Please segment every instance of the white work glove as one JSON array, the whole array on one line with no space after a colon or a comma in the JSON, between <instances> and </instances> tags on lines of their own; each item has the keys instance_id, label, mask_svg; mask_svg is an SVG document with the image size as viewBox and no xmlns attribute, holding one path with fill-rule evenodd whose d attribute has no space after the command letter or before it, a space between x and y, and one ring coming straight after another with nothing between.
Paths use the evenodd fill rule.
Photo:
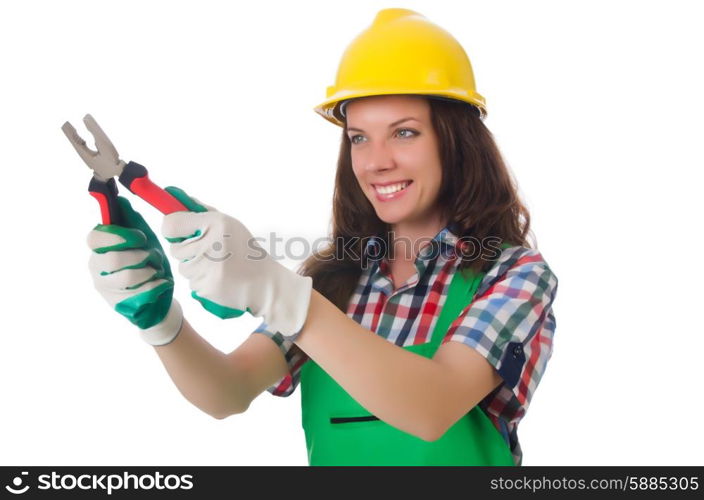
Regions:
<instances>
[{"instance_id":1,"label":"white work glove","mask_svg":"<svg viewBox=\"0 0 704 500\"><path fill-rule=\"evenodd\" d=\"M118 204L124 225L98 225L88 234L87 241L90 249L89 268L95 287L111 307L139 328L141 339L152 345L164 345L172 341L179 333L183 319L182 309L173 296L174 283L169 263L156 237L139 213L132 209L127 199L118 196Z\"/></svg>"},{"instance_id":2,"label":"white work glove","mask_svg":"<svg viewBox=\"0 0 704 500\"><path fill-rule=\"evenodd\" d=\"M245 310L256 316L263 316L270 330L277 331L290 340L294 341L305 323L312 289L312 278L300 275L273 260L270 255L259 246L250 232L241 222L193 198L198 203L206 207L207 212L176 212L165 216L162 225L162 235L171 243L170 254L179 261L179 273L189 281L193 296L210 312L223 319L241 316Z\"/></svg>"}]
</instances>

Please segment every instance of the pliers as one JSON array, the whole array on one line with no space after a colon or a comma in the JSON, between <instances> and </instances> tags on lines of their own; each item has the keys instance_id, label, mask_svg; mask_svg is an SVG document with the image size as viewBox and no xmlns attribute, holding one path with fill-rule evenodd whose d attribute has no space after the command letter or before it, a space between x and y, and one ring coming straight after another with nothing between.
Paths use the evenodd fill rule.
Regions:
<instances>
[{"instance_id":1,"label":"pliers","mask_svg":"<svg viewBox=\"0 0 704 500\"><path fill-rule=\"evenodd\" d=\"M118 192L114 177L117 176L120 182L129 190L156 208L164 214L189 210L178 199L152 182L149 178L147 169L138 163L130 161L126 163L120 159L116 149L101 128L90 114L86 114L83 120L87 128L94 138L97 151L91 150L68 121L61 128L79 155L93 172L93 176L89 184L88 191L99 202L103 224L113 224L122 225L119 207L117 200Z\"/></svg>"}]
</instances>

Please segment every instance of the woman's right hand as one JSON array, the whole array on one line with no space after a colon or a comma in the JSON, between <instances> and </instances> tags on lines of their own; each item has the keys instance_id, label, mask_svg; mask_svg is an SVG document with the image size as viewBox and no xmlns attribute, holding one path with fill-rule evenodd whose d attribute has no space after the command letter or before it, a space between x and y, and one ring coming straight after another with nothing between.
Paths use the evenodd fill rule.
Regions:
<instances>
[{"instance_id":1,"label":"woman's right hand","mask_svg":"<svg viewBox=\"0 0 704 500\"><path fill-rule=\"evenodd\" d=\"M89 261L89 268L95 287L111 307L140 329L142 339L153 345L164 345L170 343L179 333L183 319L181 307L173 297L174 282L169 263L156 236L141 215L133 209L126 198L117 197L124 226L99 224L88 234L87 241L92 252Z\"/></svg>"}]
</instances>

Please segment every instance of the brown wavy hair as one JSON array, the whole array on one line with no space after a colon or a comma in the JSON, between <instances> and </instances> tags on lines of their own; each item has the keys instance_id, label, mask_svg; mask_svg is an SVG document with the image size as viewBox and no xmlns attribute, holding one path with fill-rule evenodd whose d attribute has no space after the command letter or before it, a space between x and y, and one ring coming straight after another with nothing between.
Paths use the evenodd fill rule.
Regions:
<instances>
[{"instance_id":1,"label":"brown wavy hair","mask_svg":"<svg viewBox=\"0 0 704 500\"><path fill-rule=\"evenodd\" d=\"M531 247L526 239L530 229L530 214L519 198L516 185L490 132L480 118L477 108L461 101L426 97L430 105L432 125L437 135L442 171L442 179L437 202L442 215L456 235L462 238L498 238L501 243ZM344 125L334 187L330 245L310 256L301 266L299 273L313 278L313 287L344 312L357 284L362 271L369 263L363 252L370 237L382 238L388 249L391 227L377 216L375 210L361 189L353 172L350 151L352 147ZM466 258L460 253L460 267L486 272L500 253L487 255L483 252L479 257Z\"/></svg>"}]
</instances>

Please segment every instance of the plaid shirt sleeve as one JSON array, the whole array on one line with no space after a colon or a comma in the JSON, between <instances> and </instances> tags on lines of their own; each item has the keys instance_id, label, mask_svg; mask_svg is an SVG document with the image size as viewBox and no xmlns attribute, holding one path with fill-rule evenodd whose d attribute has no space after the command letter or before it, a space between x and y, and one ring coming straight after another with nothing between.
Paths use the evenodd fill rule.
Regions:
<instances>
[{"instance_id":1,"label":"plaid shirt sleeve","mask_svg":"<svg viewBox=\"0 0 704 500\"><path fill-rule=\"evenodd\" d=\"M556 324L552 310L552 306L557 290L558 280L538 251L520 246L505 249L496 263L487 273L479 287L473 301L452 324L444 340L462 342L473 348L486 358L505 381L483 401L489 414L516 424L524 415L552 354L552 342Z\"/></svg>"},{"instance_id":2,"label":"plaid shirt sleeve","mask_svg":"<svg viewBox=\"0 0 704 500\"><path fill-rule=\"evenodd\" d=\"M274 341L284 355L287 364L290 372L266 390L276 396L286 397L293 393L300 379L300 372L303 365L309 358L299 347L289 340L284 339L283 335L278 332L273 332L267 329L267 324L263 321L255 330L252 334L257 333L266 335Z\"/></svg>"}]
</instances>

